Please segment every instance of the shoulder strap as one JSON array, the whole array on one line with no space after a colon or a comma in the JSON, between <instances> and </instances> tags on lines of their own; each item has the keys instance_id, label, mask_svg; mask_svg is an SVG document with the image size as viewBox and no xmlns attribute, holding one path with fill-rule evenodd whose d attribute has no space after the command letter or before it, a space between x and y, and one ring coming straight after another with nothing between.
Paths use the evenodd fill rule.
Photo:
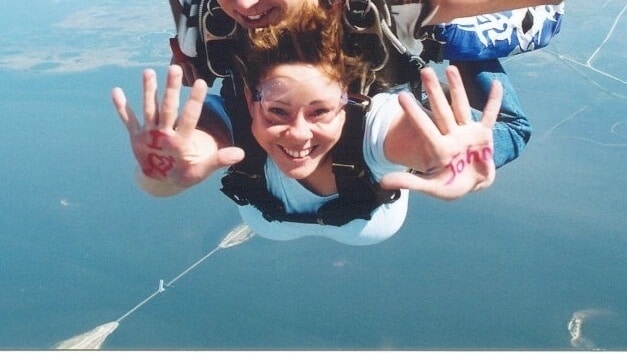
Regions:
<instances>
[{"instance_id":1,"label":"shoulder strap","mask_svg":"<svg viewBox=\"0 0 627 353\"><path fill-rule=\"evenodd\" d=\"M370 63L370 69L380 78L374 82L368 82L364 79L351 85L351 91L372 96L377 93L384 91L390 86L409 82L415 95L418 96L421 91L420 76L420 70L426 66L426 62L418 55L411 53L395 34L395 23L386 0L345 0L343 16L344 28L343 49L351 55L360 56Z\"/></svg>"},{"instance_id":2,"label":"shoulder strap","mask_svg":"<svg viewBox=\"0 0 627 353\"><path fill-rule=\"evenodd\" d=\"M333 159L333 170L339 197L324 204L318 211L318 218L324 220L325 224L342 225L354 219L370 219L372 211L384 203L390 203L396 201L400 196L400 190L384 190L375 182L370 170L365 161L363 153L363 141L365 130L365 114L370 108L370 99L365 96L352 95L346 107L346 121L339 141L332 151Z\"/></svg>"},{"instance_id":3,"label":"shoulder strap","mask_svg":"<svg viewBox=\"0 0 627 353\"><path fill-rule=\"evenodd\" d=\"M198 51L204 51L206 59L206 65L211 74L221 78L229 77L233 74L234 66L233 58L239 47L239 32L241 32L240 26L229 16L225 13L216 0L201 0L200 4L199 27L202 40L197 43L201 46Z\"/></svg>"},{"instance_id":4,"label":"shoulder strap","mask_svg":"<svg viewBox=\"0 0 627 353\"><path fill-rule=\"evenodd\" d=\"M229 77L232 73L234 65L233 60L235 54L239 48L239 37L242 31L239 25L223 11L216 0L169 0L176 28L176 37L169 39L173 55L171 63L179 64L184 70L184 84L188 86L192 85L195 79L200 78L204 79L209 85L213 85L216 79Z\"/></svg>"}]
</instances>

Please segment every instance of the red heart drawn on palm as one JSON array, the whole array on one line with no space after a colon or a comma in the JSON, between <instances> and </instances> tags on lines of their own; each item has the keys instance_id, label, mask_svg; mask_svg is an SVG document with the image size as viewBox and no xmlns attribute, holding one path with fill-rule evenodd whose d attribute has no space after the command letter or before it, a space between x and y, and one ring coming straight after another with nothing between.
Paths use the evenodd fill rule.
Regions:
<instances>
[{"instance_id":1,"label":"red heart drawn on palm","mask_svg":"<svg viewBox=\"0 0 627 353\"><path fill-rule=\"evenodd\" d=\"M165 177L168 171L172 170L174 163L174 157L170 156L164 156L152 153L148 155L148 161L147 159L150 174L157 171L160 175Z\"/></svg>"}]
</instances>

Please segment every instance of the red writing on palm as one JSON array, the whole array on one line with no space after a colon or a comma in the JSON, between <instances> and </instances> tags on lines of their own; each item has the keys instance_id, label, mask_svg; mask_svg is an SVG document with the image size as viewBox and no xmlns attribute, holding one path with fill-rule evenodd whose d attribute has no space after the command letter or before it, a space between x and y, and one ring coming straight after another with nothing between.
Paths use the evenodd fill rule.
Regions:
<instances>
[{"instance_id":1,"label":"red writing on palm","mask_svg":"<svg viewBox=\"0 0 627 353\"><path fill-rule=\"evenodd\" d=\"M478 149L473 149L470 147L468 147L465 154L459 153L461 154L456 155L450 163L446 165L446 169L450 170L451 176L445 184L446 185L453 183L453 182L459 174L463 173L466 167L478 162L479 163L485 162L492 158L492 148L489 146L485 146Z\"/></svg>"},{"instance_id":2,"label":"red writing on palm","mask_svg":"<svg viewBox=\"0 0 627 353\"><path fill-rule=\"evenodd\" d=\"M159 141L161 138L166 136L166 134L158 130L152 130L149 132L152 138L152 140L146 146L150 148L153 149L161 150L162 148Z\"/></svg>"},{"instance_id":3,"label":"red writing on palm","mask_svg":"<svg viewBox=\"0 0 627 353\"><path fill-rule=\"evenodd\" d=\"M148 153L146 161L147 166L143 170L144 174L151 177L165 177L170 170L174 167L174 157L170 156L159 155L154 153Z\"/></svg>"},{"instance_id":4,"label":"red writing on palm","mask_svg":"<svg viewBox=\"0 0 627 353\"><path fill-rule=\"evenodd\" d=\"M150 177L166 177L168 172L174 167L175 157L156 153L149 153L146 157L143 170L144 174ZM152 138L150 142L146 146L151 149L158 150L163 150L159 140L167 135L159 130L151 130L150 134Z\"/></svg>"}]
</instances>

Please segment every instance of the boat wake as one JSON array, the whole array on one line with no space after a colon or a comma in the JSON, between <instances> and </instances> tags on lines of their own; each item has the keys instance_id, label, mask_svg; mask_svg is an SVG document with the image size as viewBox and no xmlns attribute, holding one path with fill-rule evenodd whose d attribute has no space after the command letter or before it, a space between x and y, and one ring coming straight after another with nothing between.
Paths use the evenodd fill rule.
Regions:
<instances>
[{"instance_id":1,"label":"boat wake","mask_svg":"<svg viewBox=\"0 0 627 353\"><path fill-rule=\"evenodd\" d=\"M571 335L570 343L573 348L588 350L600 350L593 341L585 336L583 332L584 323L590 319L604 316L608 316L612 314L611 311L599 309L587 309L581 310L575 312L568 324L568 329Z\"/></svg>"}]
</instances>

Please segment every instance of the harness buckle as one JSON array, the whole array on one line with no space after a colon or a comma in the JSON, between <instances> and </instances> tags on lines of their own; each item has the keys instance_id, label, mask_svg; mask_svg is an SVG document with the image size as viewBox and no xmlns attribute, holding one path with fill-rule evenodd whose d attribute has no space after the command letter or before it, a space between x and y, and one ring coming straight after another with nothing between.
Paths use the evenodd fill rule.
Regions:
<instances>
[{"instance_id":1,"label":"harness buckle","mask_svg":"<svg viewBox=\"0 0 627 353\"><path fill-rule=\"evenodd\" d=\"M376 5L369 0L346 0L343 15L347 36L343 42L344 49L353 56L365 56L365 60L369 61L372 66L370 70L377 71L382 69L388 61L389 55L386 45L383 40L382 23L381 17Z\"/></svg>"},{"instance_id":2,"label":"harness buckle","mask_svg":"<svg viewBox=\"0 0 627 353\"><path fill-rule=\"evenodd\" d=\"M363 168L359 168L353 164L347 164L337 163L333 162L332 165L333 172L335 176L339 177L343 177L360 178L364 177L366 172Z\"/></svg>"},{"instance_id":3,"label":"harness buckle","mask_svg":"<svg viewBox=\"0 0 627 353\"><path fill-rule=\"evenodd\" d=\"M218 77L223 78L231 76L232 67L232 63L228 54L233 52L237 45L237 40L238 24L229 16L224 11L217 2L217 0L210 0L201 2L200 28L204 46L207 67L211 73Z\"/></svg>"}]
</instances>

